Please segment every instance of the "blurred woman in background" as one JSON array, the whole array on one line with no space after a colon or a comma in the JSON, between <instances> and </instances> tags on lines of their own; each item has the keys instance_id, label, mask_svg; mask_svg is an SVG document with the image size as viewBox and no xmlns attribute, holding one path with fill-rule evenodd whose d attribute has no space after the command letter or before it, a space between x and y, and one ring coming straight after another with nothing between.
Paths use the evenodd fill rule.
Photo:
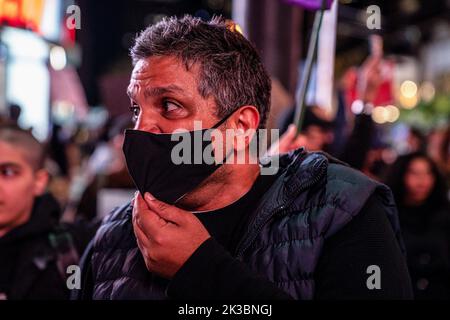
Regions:
<instances>
[{"instance_id":1,"label":"blurred woman in background","mask_svg":"<svg viewBox=\"0 0 450 320\"><path fill-rule=\"evenodd\" d=\"M407 251L408 264L416 299L450 299L450 214L445 181L437 166L429 156L421 152L416 152L398 158L392 167L386 181L392 190L398 206L400 222Z\"/></svg>"},{"instance_id":2,"label":"blurred woman in background","mask_svg":"<svg viewBox=\"0 0 450 320\"><path fill-rule=\"evenodd\" d=\"M433 130L428 136L427 147L427 152L437 165L440 171L445 175L447 183L450 183L450 125L446 128L442 128Z\"/></svg>"}]
</instances>

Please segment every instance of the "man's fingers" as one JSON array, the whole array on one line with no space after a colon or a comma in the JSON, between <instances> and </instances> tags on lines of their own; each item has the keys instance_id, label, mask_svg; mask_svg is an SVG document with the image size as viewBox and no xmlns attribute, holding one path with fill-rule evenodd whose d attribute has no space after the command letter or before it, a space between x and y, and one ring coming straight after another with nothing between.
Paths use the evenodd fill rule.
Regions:
<instances>
[{"instance_id":1,"label":"man's fingers","mask_svg":"<svg viewBox=\"0 0 450 320\"><path fill-rule=\"evenodd\" d=\"M148 237L137 223L133 222L133 228L134 232L137 242L138 246L141 250L145 247L151 246L150 245L150 240Z\"/></svg>"},{"instance_id":2,"label":"man's fingers","mask_svg":"<svg viewBox=\"0 0 450 320\"><path fill-rule=\"evenodd\" d=\"M153 238L155 234L160 231L161 227L165 226L168 222L163 219L150 208L140 194L137 194L135 201L135 206L133 209L133 219L140 227L149 238Z\"/></svg>"},{"instance_id":3,"label":"man's fingers","mask_svg":"<svg viewBox=\"0 0 450 320\"><path fill-rule=\"evenodd\" d=\"M134 198L134 207L139 209L140 210L148 210L148 207L145 200L143 198L140 192L136 192Z\"/></svg>"},{"instance_id":4,"label":"man's fingers","mask_svg":"<svg viewBox=\"0 0 450 320\"><path fill-rule=\"evenodd\" d=\"M154 196L147 192L145 195L145 199L148 206L150 210L152 210L163 219L167 221L178 225L182 224L185 220L185 212L180 210L176 207L163 202L155 198Z\"/></svg>"},{"instance_id":5,"label":"man's fingers","mask_svg":"<svg viewBox=\"0 0 450 320\"><path fill-rule=\"evenodd\" d=\"M284 135L287 142L290 142L295 139L296 135L296 131L297 131L295 124L290 124L285 134Z\"/></svg>"},{"instance_id":6,"label":"man's fingers","mask_svg":"<svg viewBox=\"0 0 450 320\"><path fill-rule=\"evenodd\" d=\"M292 143L291 148L294 150L305 146L307 142L307 138L303 135L298 135L294 142Z\"/></svg>"},{"instance_id":7,"label":"man's fingers","mask_svg":"<svg viewBox=\"0 0 450 320\"><path fill-rule=\"evenodd\" d=\"M291 145L294 140L295 140L297 132L296 126L294 124L290 124L286 132L282 135L278 141L274 142L269 151L269 155L280 154L289 152L291 149Z\"/></svg>"},{"instance_id":8,"label":"man's fingers","mask_svg":"<svg viewBox=\"0 0 450 320\"><path fill-rule=\"evenodd\" d=\"M381 57L373 56L369 56L369 58L368 56L362 65L362 68L368 70L366 69L370 69L374 67L381 62Z\"/></svg>"}]
</instances>

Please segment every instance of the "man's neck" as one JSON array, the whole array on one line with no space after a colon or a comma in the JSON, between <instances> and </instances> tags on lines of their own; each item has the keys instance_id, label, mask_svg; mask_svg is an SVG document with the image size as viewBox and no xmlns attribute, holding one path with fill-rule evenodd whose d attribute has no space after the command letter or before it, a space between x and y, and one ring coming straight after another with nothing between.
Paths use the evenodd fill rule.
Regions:
<instances>
[{"instance_id":1,"label":"man's neck","mask_svg":"<svg viewBox=\"0 0 450 320\"><path fill-rule=\"evenodd\" d=\"M181 200L180 199L179 206L186 210L195 211L213 211L225 207L241 198L250 190L260 173L260 168L258 164L225 164L210 177L200 186Z\"/></svg>"}]
</instances>

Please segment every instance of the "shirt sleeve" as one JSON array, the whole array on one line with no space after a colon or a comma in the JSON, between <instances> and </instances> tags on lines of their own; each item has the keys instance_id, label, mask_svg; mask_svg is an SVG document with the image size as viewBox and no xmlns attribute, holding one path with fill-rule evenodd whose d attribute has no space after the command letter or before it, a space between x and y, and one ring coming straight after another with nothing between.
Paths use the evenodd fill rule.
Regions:
<instances>
[{"instance_id":1,"label":"shirt sleeve","mask_svg":"<svg viewBox=\"0 0 450 320\"><path fill-rule=\"evenodd\" d=\"M249 270L245 264L236 259L215 240L210 238L201 245L179 270L171 281L167 292L169 297L173 299L194 299L211 300L230 299L237 300L241 299L256 300L289 300L293 298L267 279L256 275Z\"/></svg>"},{"instance_id":2,"label":"shirt sleeve","mask_svg":"<svg viewBox=\"0 0 450 320\"><path fill-rule=\"evenodd\" d=\"M412 299L412 293L411 284L405 258L401 252L383 206L374 194L367 202L361 211L347 226L325 241L324 249L318 263L314 277L316 286L315 299ZM219 244L211 237L199 247L177 273L170 283L168 290L169 297L176 299L253 299L270 300L293 299L265 277L256 276L241 262L234 258ZM369 266L378 266L380 271L380 289L368 285L368 281L372 273L368 270Z\"/></svg>"},{"instance_id":3,"label":"shirt sleeve","mask_svg":"<svg viewBox=\"0 0 450 320\"><path fill-rule=\"evenodd\" d=\"M402 254L384 208L379 198L374 194L368 200L360 212L349 224L325 241L323 251L317 266L315 276L316 284L315 299L412 299L412 289L405 256ZM376 281L376 276L379 276L379 289ZM375 269L379 270L379 274L375 275Z\"/></svg>"},{"instance_id":4,"label":"shirt sleeve","mask_svg":"<svg viewBox=\"0 0 450 320\"><path fill-rule=\"evenodd\" d=\"M93 298L94 279L91 261L92 257L93 249L93 244L94 240L91 240L87 246L83 255L80 261L81 275L81 289L72 289L70 296L70 300L92 300Z\"/></svg>"}]
</instances>

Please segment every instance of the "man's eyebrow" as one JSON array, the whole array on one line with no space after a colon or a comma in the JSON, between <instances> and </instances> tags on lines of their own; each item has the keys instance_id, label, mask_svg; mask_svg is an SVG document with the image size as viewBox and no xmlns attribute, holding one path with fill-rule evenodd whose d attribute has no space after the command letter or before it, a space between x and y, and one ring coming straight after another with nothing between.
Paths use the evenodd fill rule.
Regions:
<instances>
[{"instance_id":1,"label":"man's eyebrow","mask_svg":"<svg viewBox=\"0 0 450 320\"><path fill-rule=\"evenodd\" d=\"M8 167L21 168L21 167L18 163L12 162L0 162L0 167Z\"/></svg>"},{"instance_id":2,"label":"man's eyebrow","mask_svg":"<svg viewBox=\"0 0 450 320\"><path fill-rule=\"evenodd\" d=\"M158 96L169 93L178 93L183 91L184 90L180 87L176 85L168 85L170 86L163 87L159 87L145 88L144 91L144 96L145 98ZM128 87L127 92L128 96L132 99L134 98L134 95L130 89Z\"/></svg>"}]
</instances>

